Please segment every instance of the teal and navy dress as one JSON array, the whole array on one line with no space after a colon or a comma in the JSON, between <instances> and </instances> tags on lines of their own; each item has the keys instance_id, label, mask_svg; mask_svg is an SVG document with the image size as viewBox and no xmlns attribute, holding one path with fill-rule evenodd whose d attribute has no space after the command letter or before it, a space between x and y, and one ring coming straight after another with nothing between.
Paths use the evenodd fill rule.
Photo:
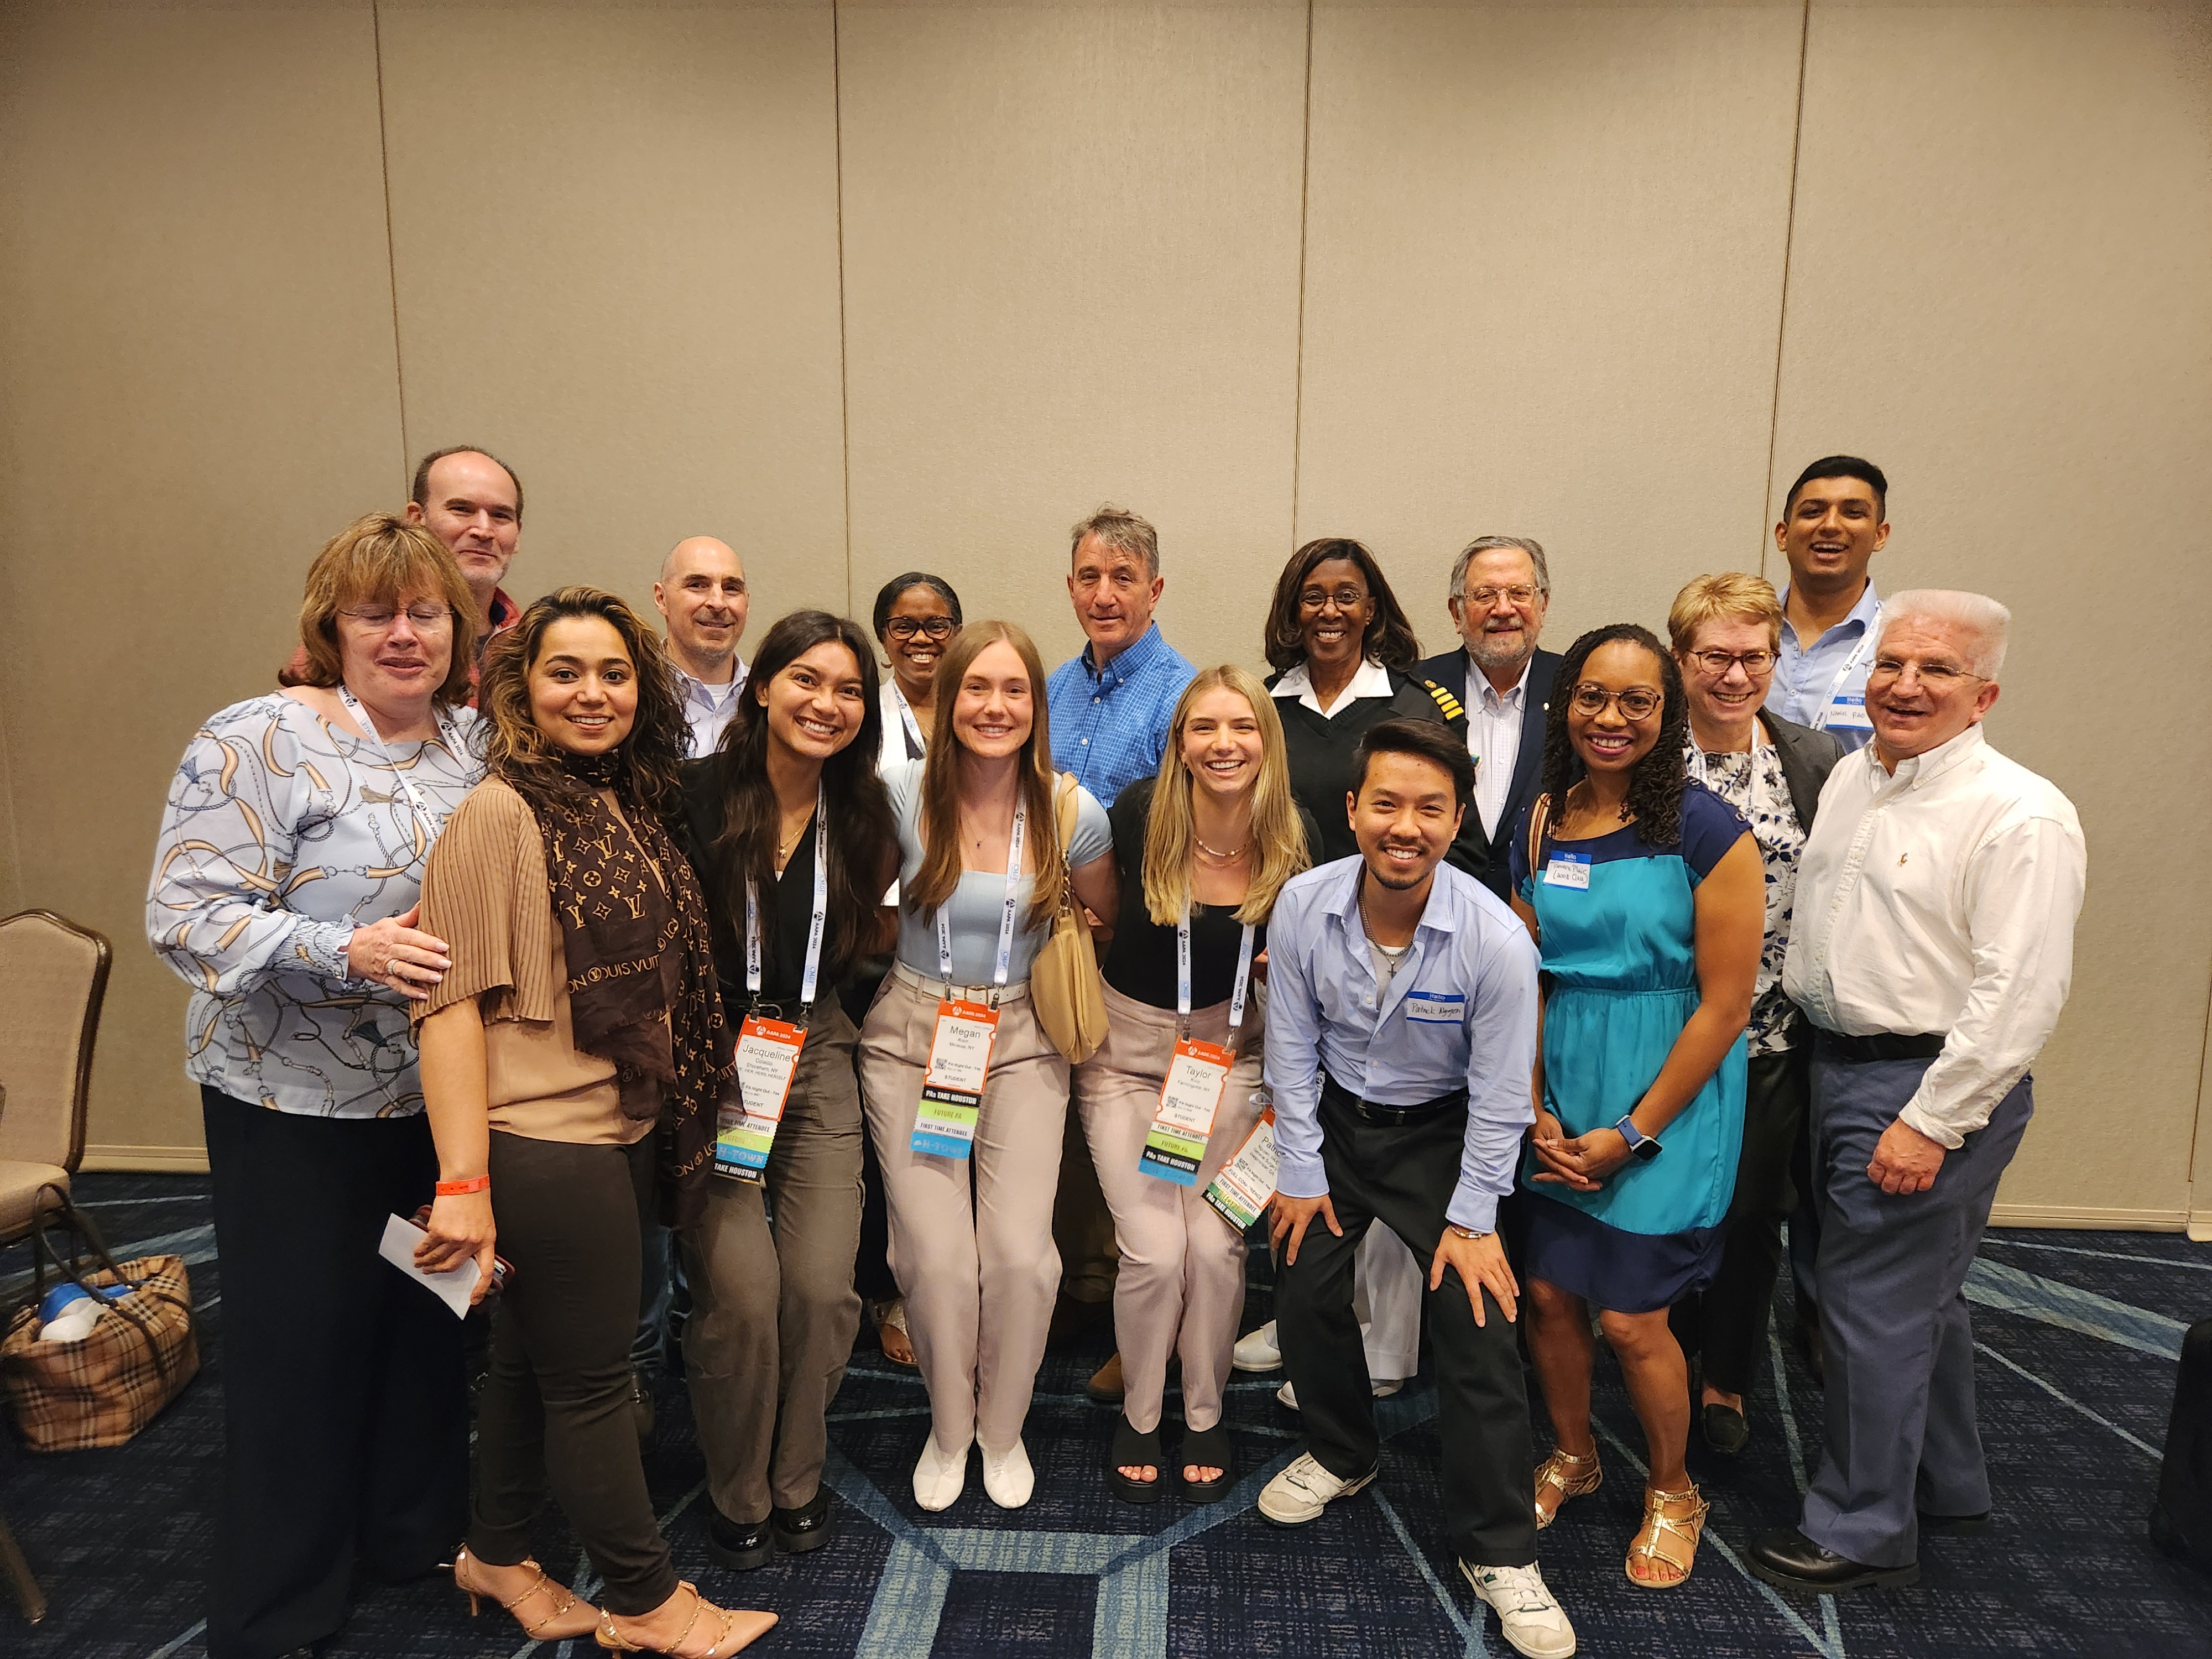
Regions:
<instances>
[{"instance_id":1,"label":"teal and navy dress","mask_svg":"<svg viewBox=\"0 0 2212 1659\"><path fill-rule=\"evenodd\" d=\"M1527 813L1515 832L1512 857L1514 889L1536 913L1547 990L1542 1039L1546 1103L1570 1138L1615 1124L1640 1102L1700 1000L1695 953L1695 889L1747 830L1733 807L1692 781L1683 795L1680 846L1650 847L1636 824L1577 841L1547 836L1536 872L1529 871ZM1542 1165L1525 1152L1522 1186L1545 1202L1529 1203L1525 1272L1616 1312L1654 1312L1710 1284L1719 1266L1743 1130L1747 1043L1740 1035L1710 1079L1660 1136L1664 1152L1650 1162L1632 1159L1590 1194L1531 1178Z\"/></svg>"}]
</instances>

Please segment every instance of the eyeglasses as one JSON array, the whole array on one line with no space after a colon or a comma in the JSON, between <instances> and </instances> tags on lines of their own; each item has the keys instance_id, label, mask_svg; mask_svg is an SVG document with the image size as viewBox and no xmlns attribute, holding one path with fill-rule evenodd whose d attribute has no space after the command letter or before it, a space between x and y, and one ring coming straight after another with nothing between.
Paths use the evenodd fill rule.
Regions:
<instances>
[{"instance_id":1,"label":"eyeglasses","mask_svg":"<svg viewBox=\"0 0 2212 1659\"><path fill-rule=\"evenodd\" d=\"M1534 586L1522 585L1506 587L1483 586L1463 592L1462 600L1486 610L1493 609L1502 598L1517 608L1525 608L1535 602L1540 590Z\"/></svg>"},{"instance_id":2,"label":"eyeglasses","mask_svg":"<svg viewBox=\"0 0 2212 1659\"><path fill-rule=\"evenodd\" d=\"M934 617L921 619L902 617L890 619L884 627L888 637L903 641L911 640L918 634L926 635L929 640L940 641L950 637L957 625L948 617Z\"/></svg>"},{"instance_id":3,"label":"eyeglasses","mask_svg":"<svg viewBox=\"0 0 2212 1659\"><path fill-rule=\"evenodd\" d=\"M1660 692L1648 688L1634 686L1615 693L1593 683L1583 683L1573 687L1569 703L1574 712L1589 719L1601 715L1609 704L1617 703L1624 718L1633 723L1649 719L1661 708L1663 700Z\"/></svg>"},{"instance_id":4,"label":"eyeglasses","mask_svg":"<svg viewBox=\"0 0 2212 1659\"><path fill-rule=\"evenodd\" d=\"M1893 680L1901 677L1908 668L1912 669L1922 684L1937 691L1948 690L1962 680L1974 680L1986 683L1990 677L1977 675L1942 660L1924 663L1886 657L1875 658L1869 669L1869 679Z\"/></svg>"},{"instance_id":5,"label":"eyeglasses","mask_svg":"<svg viewBox=\"0 0 2212 1659\"><path fill-rule=\"evenodd\" d=\"M1347 585L1328 592L1317 587L1306 589L1300 594L1299 602L1302 610L1318 612L1333 601L1340 611L1349 611L1367 604L1370 597L1366 591Z\"/></svg>"},{"instance_id":6,"label":"eyeglasses","mask_svg":"<svg viewBox=\"0 0 2212 1659\"><path fill-rule=\"evenodd\" d=\"M1778 659L1778 653L1761 649L1736 653L1711 649L1686 653L1706 672L1717 678L1725 677L1732 666L1741 665L1749 677L1757 678L1770 670Z\"/></svg>"},{"instance_id":7,"label":"eyeglasses","mask_svg":"<svg viewBox=\"0 0 2212 1659\"><path fill-rule=\"evenodd\" d=\"M372 630L383 630L393 626L399 613L391 607L364 607L342 610L337 614L349 617ZM407 608L405 614L412 625L419 629L428 629L450 625L452 619L451 609L444 605L416 605Z\"/></svg>"}]
</instances>

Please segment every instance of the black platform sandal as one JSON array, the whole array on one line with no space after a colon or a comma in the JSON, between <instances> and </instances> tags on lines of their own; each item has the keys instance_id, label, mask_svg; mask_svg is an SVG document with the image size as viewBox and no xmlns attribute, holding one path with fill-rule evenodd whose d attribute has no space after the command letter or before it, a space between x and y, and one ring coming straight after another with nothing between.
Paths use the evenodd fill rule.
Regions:
<instances>
[{"instance_id":1,"label":"black platform sandal","mask_svg":"<svg viewBox=\"0 0 2212 1659\"><path fill-rule=\"evenodd\" d=\"M1158 1430L1139 1433L1123 1414L1118 1418L1107 1471L1109 1486L1117 1497L1131 1504L1150 1504L1158 1499L1166 1483L1167 1472ZM1151 1482L1121 1474L1122 1467L1150 1466L1157 1477Z\"/></svg>"},{"instance_id":2,"label":"black platform sandal","mask_svg":"<svg viewBox=\"0 0 2212 1659\"><path fill-rule=\"evenodd\" d=\"M797 1509L774 1508L770 1515L775 1545L787 1553L803 1553L825 1546L832 1538L829 1490L826 1486L819 1487L814 1498Z\"/></svg>"},{"instance_id":3,"label":"black platform sandal","mask_svg":"<svg viewBox=\"0 0 2212 1659\"><path fill-rule=\"evenodd\" d=\"M1236 1480L1236 1455L1224 1421L1206 1430L1187 1431L1178 1449L1174 1463L1178 1474L1187 1467L1220 1468L1221 1474L1210 1480L1182 1480L1183 1494L1188 1501L1203 1504L1217 1501L1223 1498Z\"/></svg>"}]
</instances>

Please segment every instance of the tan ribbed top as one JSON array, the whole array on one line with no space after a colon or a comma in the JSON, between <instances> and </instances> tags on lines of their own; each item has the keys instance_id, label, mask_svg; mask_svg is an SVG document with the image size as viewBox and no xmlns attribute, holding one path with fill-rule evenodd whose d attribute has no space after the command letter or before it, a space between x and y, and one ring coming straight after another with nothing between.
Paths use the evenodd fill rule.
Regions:
<instances>
[{"instance_id":1,"label":"tan ribbed top","mask_svg":"<svg viewBox=\"0 0 2212 1659\"><path fill-rule=\"evenodd\" d=\"M463 799L429 854L417 927L445 941L453 965L428 1000L410 1008L416 1021L466 998L477 1000L485 1030L489 1127L525 1138L583 1144L629 1144L652 1131L653 1121L629 1120L622 1112L613 1064L575 1048L562 939L553 915L542 835L528 805L507 783L488 778Z\"/></svg>"}]
</instances>

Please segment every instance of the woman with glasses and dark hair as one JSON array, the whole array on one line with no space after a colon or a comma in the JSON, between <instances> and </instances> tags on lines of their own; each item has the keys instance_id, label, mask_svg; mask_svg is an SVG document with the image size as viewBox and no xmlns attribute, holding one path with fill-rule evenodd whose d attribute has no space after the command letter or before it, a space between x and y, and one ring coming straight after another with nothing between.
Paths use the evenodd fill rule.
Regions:
<instances>
[{"instance_id":1,"label":"woman with glasses and dark hair","mask_svg":"<svg viewBox=\"0 0 2212 1659\"><path fill-rule=\"evenodd\" d=\"M1528 1344L1554 1428L1555 1449L1535 1472L1538 1526L1549 1526L1567 1498L1595 1490L1603 1476L1590 1424L1591 1305L1596 1306L1646 1437L1649 1469L1643 1522L1630 1547L1625 1571L1638 1588L1672 1588L1689 1577L1706 1509L1685 1467L1689 1412L1686 1361L1668 1323L1670 1305L1711 1282L1719 1264L1742 1132L1747 1024L1759 958L1765 911L1759 848L1732 807L1691 779L1684 757L1689 721L1676 662L1644 628L1619 623L1583 635L1563 658L1547 723L1543 790L1514 836L1514 907L1539 943L1544 971L1542 1037L1532 1084L1537 1115L1524 1164L1529 1201L1522 1267L1528 1290Z\"/></svg>"},{"instance_id":2,"label":"woman with glasses and dark hair","mask_svg":"<svg viewBox=\"0 0 2212 1659\"><path fill-rule=\"evenodd\" d=\"M1783 610L1771 586L1761 576L1729 573L1700 576L1680 590L1668 617L1669 639L1686 686L1688 726L1686 756L1691 775L1744 816L1758 844L1765 879L1765 933L1747 1034L1747 1071L1743 1140L1719 1269L1711 1286L1675 1303L1671 1328L1699 1374L1697 1404L1704 1438L1717 1453L1736 1454L1748 1438L1743 1398L1766 1350L1783 1222L1791 1218L1795 1194L1809 1185L1809 1043L1799 1042L1802 1023L1780 984L1791 928L1798 865L1827 775L1846 750L1838 737L1785 720L1764 706L1778 660ZM1808 1328L1812 1312L1800 1296L1799 1329Z\"/></svg>"}]
</instances>

